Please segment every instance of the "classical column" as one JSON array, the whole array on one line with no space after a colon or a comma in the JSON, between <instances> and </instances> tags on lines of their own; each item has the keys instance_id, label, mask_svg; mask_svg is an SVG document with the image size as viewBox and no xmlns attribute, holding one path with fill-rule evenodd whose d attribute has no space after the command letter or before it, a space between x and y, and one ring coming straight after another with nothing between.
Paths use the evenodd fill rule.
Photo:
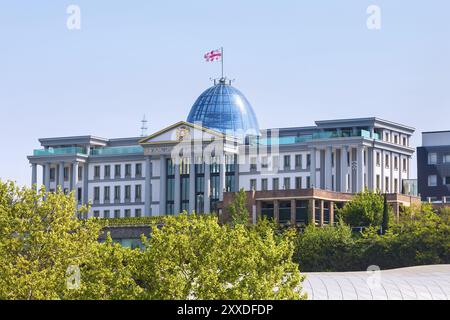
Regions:
<instances>
[{"instance_id":1,"label":"classical column","mask_svg":"<svg viewBox=\"0 0 450 320\"><path fill-rule=\"evenodd\" d=\"M311 159L310 168L310 180L311 188L316 188L316 148L314 147L313 146L310 150L310 161Z\"/></svg>"},{"instance_id":2,"label":"classical column","mask_svg":"<svg viewBox=\"0 0 450 320\"><path fill-rule=\"evenodd\" d=\"M279 200L274 200L273 205L274 203L274 219L276 223L279 223Z\"/></svg>"},{"instance_id":3,"label":"classical column","mask_svg":"<svg viewBox=\"0 0 450 320\"><path fill-rule=\"evenodd\" d=\"M89 202L89 192L88 188L89 172L89 166L87 162L86 161L83 165L84 172L83 173L83 203L86 204Z\"/></svg>"},{"instance_id":4,"label":"classical column","mask_svg":"<svg viewBox=\"0 0 450 320\"><path fill-rule=\"evenodd\" d=\"M37 187L37 165L36 163L32 163L32 172L31 187L34 189L38 188Z\"/></svg>"},{"instance_id":5,"label":"classical column","mask_svg":"<svg viewBox=\"0 0 450 320\"><path fill-rule=\"evenodd\" d=\"M308 202L308 224L310 224L313 226L315 226L315 199L309 199Z\"/></svg>"},{"instance_id":6,"label":"classical column","mask_svg":"<svg viewBox=\"0 0 450 320\"><path fill-rule=\"evenodd\" d=\"M193 213L195 210L195 195L196 191L195 176L195 157L191 156L190 160L189 169L189 213Z\"/></svg>"},{"instance_id":7,"label":"classical column","mask_svg":"<svg viewBox=\"0 0 450 320\"><path fill-rule=\"evenodd\" d=\"M205 159L204 170L204 198L203 196L204 202L204 213L209 215L210 211L210 168L209 159Z\"/></svg>"},{"instance_id":8,"label":"classical column","mask_svg":"<svg viewBox=\"0 0 450 320\"><path fill-rule=\"evenodd\" d=\"M47 192L51 191L50 190L50 163L46 163L44 166L44 183L46 191Z\"/></svg>"},{"instance_id":9,"label":"classical column","mask_svg":"<svg viewBox=\"0 0 450 320\"><path fill-rule=\"evenodd\" d=\"M159 210L159 215L163 215L167 214L166 211L166 196L167 190L166 186L167 178L167 163L165 155L161 155L160 160L160 189Z\"/></svg>"},{"instance_id":10,"label":"classical column","mask_svg":"<svg viewBox=\"0 0 450 320\"><path fill-rule=\"evenodd\" d=\"M71 180L70 187L72 191L76 189L76 186L78 182L78 162L73 162L71 166L72 174Z\"/></svg>"},{"instance_id":11,"label":"classical column","mask_svg":"<svg viewBox=\"0 0 450 320\"><path fill-rule=\"evenodd\" d=\"M325 189L328 190L332 190L332 158L331 160L332 154L332 148L331 146L327 146L325 152L325 168L324 172L325 184Z\"/></svg>"},{"instance_id":12,"label":"classical column","mask_svg":"<svg viewBox=\"0 0 450 320\"><path fill-rule=\"evenodd\" d=\"M324 225L324 200L320 200L320 226L323 227Z\"/></svg>"},{"instance_id":13,"label":"classical column","mask_svg":"<svg viewBox=\"0 0 450 320\"><path fill-rule=\"evenodd\" d=\"M291 223L292 225L296 225L296 200L294 199L295 200L291 200Z\"/></svg>"},{"instance_id":14,"label":"classical column","mask_svg":"<svg viewBox=\"0 0 450 320\"><path fill-rule=\"evenodd\" d=\"M329 223L332 227L334 224L334 219L335 221L334 212L334 203L335 202L331 201L329 203Z\"/></svg>"},{"instance_id":15,"label":"classical column","mask_svg":"<svg viewBox=\"0 0 450 320\"><path fill-rule=\"evenodd\" d=\"M142 216L151 216L152 214L151 210L152 194L151 185L152 175L151 156L147 156L145 160L145 211Z\"/></svg>"},{"instance_id":16,"label":"classical column","mask_svg":"<svg viewBox=\"0 0 450 320\"><path fill-rule=\"evenodd\" d=\"M341 166L340 171L341 169L341 189L340 191L345 193L348 192L348 184L347 186L348 180L348 153L349 147L347 146L343 146L341 150Z\"/></svg>"},{"instance_id":17,"label":"classical column","mask_svg":"<svg viewBox=\"0 0 450 320\"><path fill-rule=\"evenodd\" d=\"M357 192L361 192L364 191L364 147L362 146L358 146L357 149Z\"/></svg>"},{"instance_id":18,"label":"classical column","mask_svg":"<svg viewBox=\"0 0 450 320\"><path fill-rule=\"evenodd\" d=\"M59 171L58 181L57 185L60 186L62 191L64 191L64 162L61 162L58 167Z\"/></svg>"},{"instance_id":19,"label":"classical column","mask_svg":"<svg viewBox=\"0 0 450 320\"><path fill-rule=\"evenodd\" d=\"M226 186L226 159L225 154L220 160L220 171L219 190L219 201L223 201L223 194L225 190Z\"/></svg>"}]
</instances>

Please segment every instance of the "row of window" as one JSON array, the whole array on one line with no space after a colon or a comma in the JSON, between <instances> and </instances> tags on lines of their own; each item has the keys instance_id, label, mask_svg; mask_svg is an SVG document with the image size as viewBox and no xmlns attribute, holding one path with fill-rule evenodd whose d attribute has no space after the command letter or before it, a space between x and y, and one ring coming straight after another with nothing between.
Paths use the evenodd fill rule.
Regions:
<instances>
[{"instance_id":1,"label":"row of window","mask_svg":"<svg viewBox=\"0 0 450 320\"><path fill-rule=\"evenodd\" d=\"M303 167L304 156L301 154L297 154L295 157L295 169L302 169ZM283 166L284 170L291 170L291 155L283 155ZM261 159L261 165L262 169L269 169L269 157L264 155ZM257 171L257 164L256 157L250 157L250 171ZM306 168L310 168L311 162L311 155L307 153L306 158ZM276 167L279 162L279 157L275 155L272 159L274 168Z\"/></svg>"},{"instance_id":2,"label":"row of window","mask_svg":"<svg viewBox=\"0 0 450 320\"><path fill-rule=\"evenodd\" d=\"M142 217L142 209L138 208L134 210L134 216L132 216L132 210L130 209L124 209L123 212L123 216L122 214L122 210L118 209L114 210L103 210L103 214L101 217L100 213L101 214L100 210L94 210L92 215L96 218L102 218L106 219L115 218L123 218L138 217Z\"/></svg>"},{"instance_id":3,"label":"row of window","mask_svg":"<svg viewBox=\"0 0 450 320\"><path fill-rule=\"evenodd\" d=\"M397 134L392 134L392 135L388 132L385 132L384 137L384 141L388 142L392 142L395 144L400 144L404 146L408 146L408 141L407 137L402 137L400 142L400 136ZM391 137L391 135L392 136L392 140Z\"/></svg>"},{"instance_id":4,"label":"row of window","mask_svg":"<svg viewBox=\"0 0 450 320\"><path fill-rule=\"evenodd\" d=\"M310 177L306 177L295 177L295 189L307 189L311 187ZM283 180L282 190L287 190L291 189L291 179L290 177L286 177ZM280 190L280 179L278 178L273 178L272 181L272 190ZM262 180L261 178L261 191L265 191L269 190L268 185L268 180L267 178L263 178ZM258 190L257 187L257 179L251 179L250 182L250 190Z\"/></svg>"},{"instance_id":5,"label":"row of window","mask_svg":"<svg viewBox=\"0 0 450 320\"><path fill-rule=\"evenodd\" d=\"M135 190L134 197L134 202L142 202L142 185L138 184L134 186ZM113 191L114 189L113 197L114 203L121 203L121 186L114 186ZM111 186L104 186L103 199L103 203L109 203L111 200ZM131 202L131 190L133 186L129 185L124 186L125 191L124 196L124 202ZM100 203L100 187L94 187L94 194L93 198L94 204Z\"/></svg>"},{"instance_id":6,"label":"row of window","mask_svg":"<svg viewBox=\"0 0 450 320\"><path fill-rule=\"evenodd\" d=\"M121 164L117 164L113 166L114 168L114 178L121 178L122 176L122 166ZM111 179L111 165L104 165L103 175L103 179ZM142 177L142 165L141 163L137 163L136 165L135 163L135 177L138 178ZM125 164L125 169L124 174L125 172L125 178L131 178L132 176L132 164ZM94 165L94 179L100 179L101 177L101 167L100 165L96 165L95 167Z\"/></svg>"},{"instance_id":7,"label":"row of window","mask_svg":"<svg viewBox=\"0 0 450 320\"><path fill-rule=\"evenodd\" d=\"M428 164L430 165L434 165L438 164L438 154L436 153L429 153L428 156ZM450 154L447 154L442 156L442 163L445 164L450 164Z\"/></svg>"},{"instance_id":8,"label":"row of window","mask_svg":"<svg viewBox=\"0 0 450 320\"><path fill-rule=\"evenodd\" d=\"M430 187L434 187L438 186L438 176L436 175L429 175L428 178L428 186ZM447 177L443 177L443 181L442 184L448 186L450 186L450 176L445 176Z\"/></svg>"},{"instance_id":9,"label":"row of window","mask_svg":"<svg viewBox=\"0 0 450 320\"><path fill-rule=\"evenodd\" d=\"M393 190L390 189L390 181L391 181L389 177L385 177L384 192L388 193L390 192L394 192L396 193L402 190L399 189L399 180L398 178L394 178L393 181ZM381 187L381 177L380 175L376 175L376 190L381 191L383 191Z\"/></svg>"},{"instance_id":10,"label":"row of window","mask_svg":"<svg viewBox=\"0 0 450 320\"><path fill-rule=\"evenodd\" d=\"M393 158L394 166L394 170L399 170L399 158L398 156L394 156ZM390 168L390 155L388 154L385 155L385 160L384 165L385 163L385 168L388 169ZM402 168L403 172L407 172L408 162L406 158L403 158L402 161ZM376 164L377 166L381 166L381 154L382 153L378 152L376 154Z\"/></svg>"},{"instance_id":11,"label":"row of window","mask_svg":"<svg viewBox=\"0 0 450 320\"><path fill-rule=\"evenodd\" d=\"M69 181L70 173L70 168L68 167L64 167L63 173L63 177L65 182ZM56 179L56 168L54 167L52 168L50 168L50 177L49 177L51 182L54 182ZM79 180L81 180L80 177Z\"/></svg>"}]
</instances>

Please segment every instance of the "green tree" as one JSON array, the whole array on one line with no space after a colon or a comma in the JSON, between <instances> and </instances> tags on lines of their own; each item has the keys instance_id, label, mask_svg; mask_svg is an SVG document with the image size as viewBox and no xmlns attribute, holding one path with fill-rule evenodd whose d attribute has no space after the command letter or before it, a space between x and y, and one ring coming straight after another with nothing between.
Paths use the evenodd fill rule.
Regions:
<instances>
[{"instance_id":1,"label":"green tree","mask_svg":"<svg viewBox=\"0 0 450 320\"><path fill-rule=\"evenodd\" d=\"M151 239L144 239L146 249L139 264L140 268L139 278L144 290L143 298L148 299L299 299L305 297L301 292L301 282L303 278L298 271L298 265L292 262L292 258L294 247L292 230L277 236L268 224L250 228L238 223L235 227L219 224L216 217L183 214L177 217L166 217L163 227L153 224Z\"/></svg>"},{"instance_id":2,"label":"green tree","mask_svg":"<svg viewBox=\"0 0 450 320\"><path fill-rule=\"evenodd\" d=\"M378 193L374 193L366 190L366 191L359 193L350 201L345 204L343 208L337 211L338 215L343 219L346 224L357 227L380 226L383 218L383 213L384 201L382 195Z\"/></svg>"},{"instance_id":3,"label":"green tree","mask_svg":"<svg viewBox=\"0 0 450 320\"><path fill-rule=\"evenodd\" d=\"M235 193L235 197L233 201L229 206L229 211L231 215L231 223L234 225L240 224L244 224L244 225L248 224L249 218L249 213L247 209L246 204L247 198L245 190L242 187L239 192Z\"/></svg>"},{"instance_id":4,"label":"green tree","mask_svg":"<svg viewBox=\"0 0 450 320\"><path fill-rule=\"evenodd\" d=\"M73 195L67 196L60 190L55 193L46 193L43 188L38 191L31 189L16 187L13 182L5 183L0 182L0 299L62 299L66 291L67 270L71 266L79 266L83 264L96 244L100 228L94 220L80 220L76 219L77 206Z\"/></svg>"},{"instance_id":5,"label":"green tree","mask_svg":"<svg viewBox=\"0 0 450 320\"><path fill-rule=\"evenodd\" d=\"M382 225L382 233L385 235L389 227L389 209L387 200L387 196L388 195L384 194L383 214Z\"/></svg>"}]
</instances>

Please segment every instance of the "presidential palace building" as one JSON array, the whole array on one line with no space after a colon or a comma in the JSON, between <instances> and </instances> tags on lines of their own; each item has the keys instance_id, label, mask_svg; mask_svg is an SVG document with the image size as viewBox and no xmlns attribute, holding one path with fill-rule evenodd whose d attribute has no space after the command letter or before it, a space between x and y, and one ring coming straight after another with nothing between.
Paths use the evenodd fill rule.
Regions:
<instances>
[{"instance_id":1,"label":"presidential palace building","mask_svg":"<svg viewBox=\"0 0 450 320\"><path fill-rule=\"evenodd\" d=\"M411 161L414 150L410 143L414 129L405 125L373 117L351 119L316 121L314 126L260 130L254 110L244 95L223 77L198 97L185 121L180 121L149 136L112 139L90 136L57 137L40 139L41 148L28 157L32 170L32 186L44 185L49 192L61 188L66 192L73 191L79 204L91 204L88 216L111 218L155 216L187 212L227 214L227 208L236 191L242 188L248 193L247 204L253 222L263 215L281 222L326 224L334 222L334 208L341 205L366 188L388 194L388 200L398 213L401 207L420 200L413 194L409 181Z\"/></svg>"}]
</instances>

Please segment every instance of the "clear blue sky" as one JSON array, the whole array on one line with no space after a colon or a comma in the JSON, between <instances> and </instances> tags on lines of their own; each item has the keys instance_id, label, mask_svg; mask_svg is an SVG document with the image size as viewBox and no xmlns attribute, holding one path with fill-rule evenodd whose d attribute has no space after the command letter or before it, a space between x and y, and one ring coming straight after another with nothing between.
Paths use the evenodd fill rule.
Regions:
<instances>
[{"instance_id":1,"label":"clear blue sky","mask_svg":"<svg viewBox=\"0 0 450 320\"><path fill-rule=\"evenodd\" d=\"M413 143L420 144L420 131L450 129L450 2L446 0L414 1L399 0L291 1L194 0L190 1L108 1L0 0L0 178L16 180L21 184L30 184L30 169L26 157L39 147L37 138L44 137L90 134L109 138L139 135L140 120L145 113L150 120L149 133L186 118L191 106L199 94L210 85L209 78L219 75L220 65L203 63L202 55L208 50L224 46L226 75L236 79L235 85L244 92L252 104L263 128L312 125L314 120L375 116L414 126L417 130ZM379 5L382 11L382 30L369 31L366 26L366 8L372 4ZM69 31L66 27L66 7L72 3L81 6L81 31Z\"/></svg>"}]
</instances>

